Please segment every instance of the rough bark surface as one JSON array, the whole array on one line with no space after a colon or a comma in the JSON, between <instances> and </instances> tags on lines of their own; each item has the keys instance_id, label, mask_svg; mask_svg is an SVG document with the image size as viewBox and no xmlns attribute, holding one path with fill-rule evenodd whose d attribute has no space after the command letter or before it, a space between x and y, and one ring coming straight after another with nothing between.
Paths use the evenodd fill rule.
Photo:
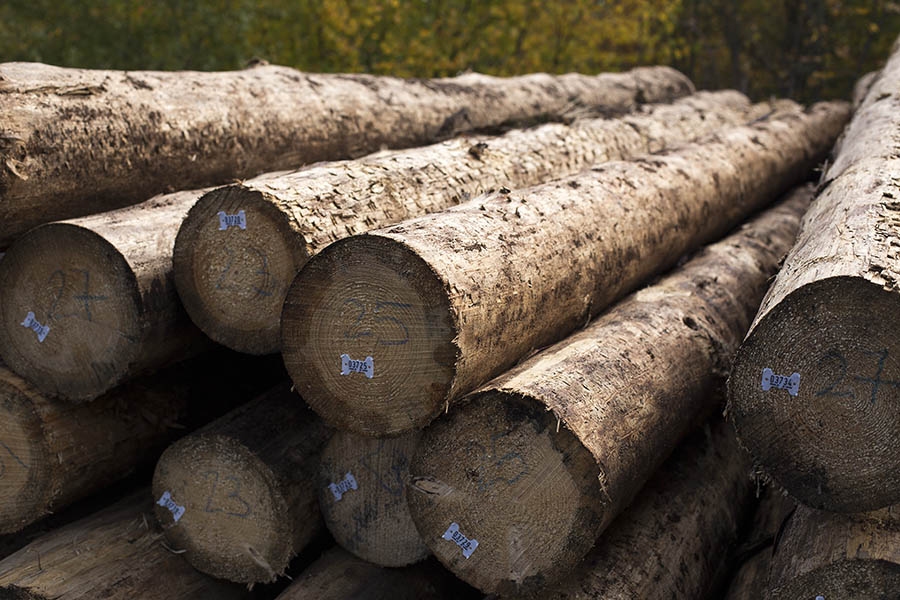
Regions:
<instances>
[{"instance_id":1,"label":"rough bark surface","mask_svg":"<svg viewBox=\"0 0 900 600\"><path fill-rule=\"evenodd\" d=\"M654 273L673 265L680 255L716 238L802 180L829 149L849 115L846 103L825 103L802 113L783 114L750 126L730 129L696 144L626 162L605 163L576 176L514 192L502 190L451 209L336 242L311 260L292 283L282 313L282 350L287 368L304 399L329 421L342 428L372 435L386 435L425 426L449 403L507 369L524 356L565 336ZM370 356L373 369L362 364Z\"/></svg>"},{"instance_id":2,"label":"rough bark surface","mask_svg":"<svg viewBox=\"0 0 900 600\"><path fill-rule=\"evenodd\" d=\"M730 412L740 439L764 470L794 497L812 507L843 512L872 510L900 502L900 319L895 318L900 310L900 154L900 51L896 51L878 77L835 148L834 162L826 172L817 198L806 215L796 243L766 297L736 359L729 385ZM800 383L793 388L763 383L765 368L787 379L795 374Z\"/></svg>"},{"instance_id":3,"label":"rough bark surface","mask_svg":"<svg viewBox=\"0 0 900 600\"><path fill-rule=\"evenodd\" d=\"M578 108L618 112L630 110L640 103L665 101L690 93L694 87L683 75L667 67L640 67L626 73L591 76L535 74L507 79L471 74L445 79L417 80L365 75L309 74L278 66L260 66L242 71L214 73L188 72L104 71L61 68L35 63L0 63L0 187L0 245L6 245L12 237L40 223L118 208L163 192L200 187L274 170L295 168L306 163L359 156L386 147L409 147L452 137L455 133L514 122L557 119Z\"/></svg>"},{"instance_id":4,"label":"rough bark surface","mask_svg":"<svg viewBox=\"0 0 900 600\"><path fill-rule=\"evenodd\" d=\"M565 578L693 426L717 407L716 390L783 256L791 246L802 215L813 194L807 186L719 243L713 244L672 274L617 304L582 331L537 354L479 390L459 408L427 429L411 468L410 509L419 532L437 557L460 578L488 593L508 593L534 587L551 586ZM452 521L480 544L469 558L442 537Z\"/></svg>"},{"instance_id":5,"label":"rough bark surface","mask_svg":"<svg viewBox=\"0 0 900 600\"><path fill-rule=\"evenodd\" d=\"M162 546L160 532L151 526L149 491L145 490L89 517L47 534L0 562L0 600L136 600L235 600L247 598L248 594L239 586L216 580L198 572L180 557Z\"/></svg>"},{"instance_id":6,"label":"rough bark surface","mask_svg":"<svg viewBox=\"0 0 900 600\"><path fill-rule=\"evenodd\" d=\"M42 225L16 241L0 263L0 355L9 367L46 394L77 401L93 399L127 379L198 353L210 344L189 319L179 301L174 284L172 258L175 237L183 219L203 189L157 197L136 206L87 217Z\"/></svg>"},{"instance_id":7,"label":"rough bark surface","mask_svg":"<svg viewBox=\"0 0 900 600\"><path fill-rule=\"evenodd\" d=\"M316 491L311 484L317 480L319 453L332 433L311 411L299 405L287 386L280 386L172 445L161 457L154 475L152 490L157 503L155 512L171 548L184 551L183 556L197 569L216 577L249 584L273 581L284 572L289 562L320 531L322 524Z\"/></svg>"},{"instance_id":8,"label":"rough bark surface","mask_svg":"<svg viewBox=\"0 0 900 600\"><path fill-rule=\"evenodd\" d=\"M448 585L448 575L440 572L440 568L432 564L424 564L403 568L384 568L361 559L342 549L335 548L324 555L307 569L288 589L278 596L277 600L435 600L455 598L452 584Z\"/></svg>"},{"instance_id":9,"label":"rough bark surface","mask_svg":"<svg viewBox=\"0 0 900 600\"><path fill-rule=\"evenodd\" d=\"M669 105L654 105L620 119L585 119L572 125L550 124L526 130L515 130L498 137L480 136L463 137L424 148L382 153L357 161L328 163L285 174L271 174L213 191L203 197L192 209L180 231L175 246L175 281L190 316L213 339L241 352L263 353L276 352L280 345L280 313L289 284L308 258L338 239L450 207L482 194L504 188L522 187L573 174L597 163L651 152L743 122L766 110L763 105L751 106L745 96L735 91L696 94ZM244 215L245 228L236 225L220 231L220 215Z\"/></svg>"},{"instance_id":10,"label":"rough bark surface","mask_svg":"<svg viewBox=\"0 0 900 600\"><path fill-rule=\"evenodd\" d=\"M45 397L17 375L0 365L0 527L0 534L14 532L52 512L102 489L142 465L152 464L167 445L179 437L269 387L266 378L280 375L280 366L271 361L238 361L220 352L204 358L190 361L119 387L91 403L76 405ZM257 376L236 384L222 380L221 373L235 367L252 368Z\"/></svg>"},{"instance_id":11,"label":"rough bark surface","mask_svg":"<svg viewBox=\"0 0 900 600\"><path fill-rule=\"evenodd\" d=\"M735 571L723 600L760 600L766 597L768 578L775 542L787 518L796 507L795 503L783 495L781 491L768 487L765 491L760 503L755 512L747 537L735 550Z\"/></svg>"},{"instance_id":12,"label":"rough bark surface","mask_svg":"<svg viewBox=\"0 0 900 600\"><path fill-rule=\"evenodd\" d=\"M318 488L319 505L326 525L338 544L355 555L371 563L386 567L402 567L425 559L430 554L412 522L407 503L406 483L409 477L409 465L422 435L418 431L394 438L370 438L337 431L322 452L319 469Z\"/></svg>"},{"instance_id":13,"label":"rough bark surface","mask_svg":"<svg viewBox=\"0 0 900 600\"><path fill-rule=\"evenodd\" d=\"M896 598L900 587L900 507L891 507L868 513L840 514L819 511L800 505L792 515L776 545L769 578L769 599L774 600L788 600L822 597L826 599L885 600Z\"/></svg>"},{"instance_id":14,"label":"rough bark surface","mask_svg":"<svg viewBox=\"0 0 900 600\"><path fill-rule=\"evenodd\" d=\"M635 600L692 600L705 597L719 564L726 557L728 546L736 541L739 525L752 508L751 482L746 474L749 466L740 451L732 433L724 424L717 423L711 428L690 437L663 466L625 513L618 518L574 573L560 586L545 590L532 597L544 600Z\"/></svg>"}]
</instances>

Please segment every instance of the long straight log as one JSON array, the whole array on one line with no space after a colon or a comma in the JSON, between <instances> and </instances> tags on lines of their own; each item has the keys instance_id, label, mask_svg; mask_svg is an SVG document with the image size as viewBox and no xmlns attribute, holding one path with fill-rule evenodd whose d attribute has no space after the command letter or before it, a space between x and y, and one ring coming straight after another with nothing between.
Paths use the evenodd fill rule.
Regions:
<instances>
[{"instance_id":1,"label":"long straight log","mask_svg":"<svg viewBox=\"0 0 900 600\"><path fill-rule=\"evenodd\" d=\"M769 572L776 540L786 519L796 507L795 503L770 486L766 489L754 516L747 537L737 548L734 554L735 562L735 571L724 596L724 600L760 600L766 596Z\"/></svg>"},{"instance_id":2,"label":"long straight log","mask_svg":"<svg viewBox=\"0 0 900 600\"><path fill-rule=\"evenodd\" d=\"M164 547L158 530L151 526L149 491L145 489L91 516L44 535L14 554L0 561L0 599L5 600L130 600L236 600L250 597L242 587L213 579L196 571L180 557Z\"/></svg>"},{"instance_id":3,"label":"long straight log","mask_svg":"<svg viewBox=\"0 0 900 600\"><path fill-rule=\"evenodd\" d=\"M847 514L829 513L800 505L790 518L776 547L769 576L769 600L792 600L800 598L835 600L844 598L858 600L884 600L897 597L900 586L900 507L890 507L867 513Z\"/></svg>"},{"instance_id":4,"label":"long straight log","mask_svg":"<svg viewBox=\"0 0 900 600\"><path fill-rule=\"evenodd\" d=\"M0 365L0 534L15 532L48 514L92 493L97 492L141 466L153 463L169 443L255 395L269 386L264 379L280 375L281 366L270 360L237 361L220 352L179 365L117 388L93 402L77 405L45 397L22 379ZM239 368L251 370L257 375L237 383L223 378L221 373Z\"/></svg>"},{"instance_id":5,"label":"long straight log","mask_svg":"<svg viewBox=\"0 0 900 600\"><path fill-rule=\"evenodd\" d=\"M451 402L510 367L528 353L560 339L654 273L672 265L682 254L720 236L803 178L827 152L849 115L845 103L822 103L803 113L789 113L745 127L733 128L699 143L628 162L607 162L579 175L515 192L504 190L444 211L336 242L308 262L294 281L287 296L282 317L282 352L289 372L303 398L326 419L340 428L371 435L386 435L425 426Z\"/></svg>"},{"instance_id":6,"label":"long straight log","mask_svg":"<svg viewBox=\"0 0 900 600\"><path fill-rule=\"evenodd\" d=\"M900 160L896 153L896 133L900 127L900 45L896 48L835 148L834 163L826 172L820 193L805 218L796 243L766 297L737 356L729 382L729 411L741 441L769 476L801 502L816 508L844 512L868 511L900 502L900 257Z\"/></svg>"},{"instance_id":7,"label":"long straight log","mask_svg":"<svg viewBox=\"0 0 900 600\"><path fill-rule=\"evenodd\" d=\"M335 240L450 207L477 195L502 188L521 187L576 173L595 163L653 151L747 120L752 108L745 96L737 92L699 93L669 105L656 105L621 119L586 119L573 125L549 124L527 130L515 130L499 137L481 136L465 137L423 148L383 153L358 161L323 164L296 172L262 177L212 191L196 203L179 232L175 247L176 285L191 317L211 338L234 349L257 354L275 352L280 348L280 314L288 286L305 262ZM234 225L221 221L230 216L238 219Z\"/></svg>"},{"instance_id":8,"label":"long straight log","mask_svg":"<svg viewBox=\"0 0 900 600\"><path fill-rule=\"evenodd\" d=\"M42 225L16 241L0 263L0 355L10 368L48 395L79 401L93 399L127 379L190 356L209 346L208 341L189 319L179 301L173 280L172 253L177 232L190 207L204 191L196 190L157 197L136 206L82 218Z\"/></svg>"},{"instance_id":9,"label":"long straight log","mask_svg":"<svg viewBox=\"0 0 900 600\"><path fill-rule=\"evenodd\" d=\"M751 482L747 475L749 466L727 426L718 422L711 430L691 436L663 466L628 509L617 519L574 573L563 584L537 592L531 597L542 600L693 600L706 597L717 571L737 537L740 524L749 517L752 506Z\"/></svg>"},{"instance_id":10,"label":"long straight log","mask_svg":"<svg viewBox=\"0 0 900 600\"><path fill-rule=\"evenodd\" d=\"M782 258L792 244L801 217L813 194L806 186L723 241L712 245L669 276L622 301L584 330L543 351L478 390L462 406L427 429L411 467L409 508L420 534L437 557L459 577L489 594L553 585L565 578L693 426L716 408L720 396L715 392ZM444 539L451 522L468 537L477 539L478 547L469 555Z\"/></svg>"},{"instance_id":11,"label":"long straight log","mask_svg":"<svg viewBox=\"0 0 900 600\"><path fill-rule=\"evenodd\" d=\"M320 460L318 493L320 506L326 525L339 545L366 561L385 567L402 567L425 559L430 553L414 526L407 503L406 483L409 477L409 466L422 434L417 431L393 438L371 438L338 431L331 439L322 452Z\"/></svg>"},{"instance_id":12,"label":"long straight log","mask_svg":"<svg viewBox=\"0 0 900 600\"><path fill-rule=\"evenodd\" d=\"M337 548L328 552L304 571L290 587L278 596L278 600L456 600L455 587L450 581L451 577L436 564L422 564L404 568L384 568L365 561L341 549Z\"/></svg>"},{"instance_id":13,"label":"long straight log","mask_svg":"<svg viewBox=\"0 0 900 600\"><path fill-rule=\"evenodd\" d=\"M320 452L332 433L311 411L297 403L287 386L280 386L169 447L159 460L152 485L156 514L170 546L179 551L197 569L213 576L248 584L270 582L283 574L290 560L308 544L323 527L314 486L317 475Z\"/></svg>"},{"instance_id":14,"label":"long straight log","mask_svg":"<svg viewBox=\"0 0 900 600\"><path fill-rule=\"evenodd\" d=\"M520 121L559 120L573 109L583 108L613 112L629 111L642 102L662 102L688 94L694 89L685 76L667 67L638 68L625 73L592 76L535 74L511 78L496 78L474 73L447 79L403 79L365 75L309 74L278 66L264 66L233 72L208 73L190 72L104 71L60 68L36 63L0 63L0 211L0 245L41 222L70 218L122 207L159 193L205 186L269 171L294 168L311 162L359 156L386 147L407 147L430 143L466 131Z\"/></svg>"}]
</instances>

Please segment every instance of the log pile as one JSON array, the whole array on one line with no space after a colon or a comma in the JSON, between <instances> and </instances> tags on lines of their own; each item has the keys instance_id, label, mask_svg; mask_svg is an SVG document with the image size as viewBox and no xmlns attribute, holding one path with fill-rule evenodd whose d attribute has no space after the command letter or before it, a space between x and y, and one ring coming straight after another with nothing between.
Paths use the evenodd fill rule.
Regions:
<instances>
[{"instance_id":1,"label":"log pile","mask_svg":"<svg viewBox=\"0 0 900 600\"><path fill-rule=\"evenodd\" d=\"M895 511L896 433L890 312L896 291L889 182L871 173L892 168L861 151L889 141L894 60L856 86L856 113L818 187L810 184L852 115L850 103L827 101L804 107L786 99L755 105L737 91L695 92L690 81L667 67L641 67L623 74L494 77L472 74L441 80L310 74L268 64L229 74L90 71L24 63L0 64L0 315L0 599L107 598L385 599L390 598L644 598L763 597L873 597L897 585L900 545ZM858 430L883 444L859 453L871 462L841 483L841 463L787 476L755 446L753 430L776 427L787 409L762 405L744 372L759 375L753 348L775 348L768 388L789 394L798 388L788 369L796 333L814 341L796 364L821 366L800 379L801 396L829 382L828 366L856 369L831 391L852 391L856 401L838 410L832 398L810 403L802 422L808 434L817 405L836 413L817 418L820 428L859 412L857 424L889 419L876 433ZM864 490L877 512L840 516L800 507L787 517L788 493L819 508L863 507L849 488L876 472L884 481ZM769 313L809 321L803 331L778 323L782 337L762 341ZM880 197L856 211L845 199L862 188ZM769 479L775 482L754 514L754 491ZM797 288L810 303L779 309ZM785 461L800 445L766 448ZM872 373L856 368L866 356L879 363ZM738 433L722 418L728 372L728 414Z\"/></svg>"}]
</instances>

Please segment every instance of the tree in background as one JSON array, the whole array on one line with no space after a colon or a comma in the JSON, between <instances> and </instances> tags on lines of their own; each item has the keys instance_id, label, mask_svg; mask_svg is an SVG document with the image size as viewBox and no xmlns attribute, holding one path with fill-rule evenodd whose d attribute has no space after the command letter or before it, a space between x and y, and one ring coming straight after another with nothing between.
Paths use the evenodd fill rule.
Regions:
<instances>
[{"instance_id":1,"label":"tree in background","mask_svg":"<svg viewBox=\"0 0 900 600\"><path fill-rule=\"evenodd\" d=\"M101 0L6 0L0 7L0 60L38 61L67 66L131 69L235 69L254 57L311 71L345 71L425 77L452 75L469 69L499 75L533 72L600 71L624 70L639 64L668 63L690 76L702 88L736 87L757 99L776 94L804 100L848 96L856 78L880 65L900 29L900 3L883 0L657 0L559 0L552 2L533 0Z\"/></svg>"}]
</instances>

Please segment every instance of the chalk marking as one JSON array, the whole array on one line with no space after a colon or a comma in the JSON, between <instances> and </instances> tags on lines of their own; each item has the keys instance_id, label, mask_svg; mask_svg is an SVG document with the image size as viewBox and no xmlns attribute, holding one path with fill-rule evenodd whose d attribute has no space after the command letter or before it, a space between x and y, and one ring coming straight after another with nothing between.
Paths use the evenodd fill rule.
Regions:
<instances>
[{"instance_id":1,"label":"chalk marking","mask_svg":"<svg viewBox=\"0 0 900 600\"><path fill-rule=\"evenodd\" d=\"M240 210L237 214L231 215L228 214L223 211L219 211L217 214L219 221L219 225L218 230L222 231L226 230L230 227L236 226L243 230L246 230L247 224L245 210Z\"/></svg>"},{"instance_id":2,"label":"chalk marking","mask_svg":"<svg viewBox=\"0 0 900 600\"><path fill-rule=\"evenodd\" d=\"M334 496L336 501L340 501L345 493L349 492L351 490L358 490L358 482L352 473L348 472L343 480L336 483L330 483L328 487Z\"/></svg>"},{"instance_id":3,"label":"chalk marking","mask_svg":"<svg viewBox=\"0 0 900 600\"><path fill-rule=\"evenodd\" d=\"M784 389L788 391L791 396L798 396L799 390L800 374L796 372L789 376L774 374L770 368L763 368L762 375L761 386L763 391L768 391L773 388L780 389Z\"/></svg>"},{"instance_id":4,"label":"chalk marking","mask_svg":"<svg viewBox=\"0 0 900 600\"><path fill-rule=\"evenodd\" d=\"M341 360L341 375L347 375L351 373L363 373L367 378L372 379L374 375L374 364L372 356L367 356L365 360L352 360L347 353L340 356Z\"/></svg>"},{"instance_id":5,"label":"chalk marking","mask_svg":"<svg viewBox=\"0 0 900 600\"><path fill-rule=\"evenodd\" d=\"M442 539L455 542L461 549L464 558L468 559L478 546L478 541L474 539L469 539L459 531L459 526L456 522L452 522L447 531L443 534Z\"/></svg>"},{"instance_id":6,"label":"chalk marking","mask_svg":"<svg viewBox=\"0 0 900 600\"><path fill-rule=\"evenodd\" d=\"M173 515L175 522L178 522L185 512L185 507L177 504L173 499L169 491L166 491L157 503L158 505L168 509Z\"/></svg>"},{"instance_id":7,"label":"chalk marking","mask_svg":"<svg viewBox=\"0 0 900 600\"><path fill-rule=\"evenodd\" d=\"M22 326L33 330L37 335L38 340L41 344L45 339L50 330L50 325L42 325L37 321L33 312L29 311L26 316L25 320L21 324Z\"/></svg>"}]
</instances>

